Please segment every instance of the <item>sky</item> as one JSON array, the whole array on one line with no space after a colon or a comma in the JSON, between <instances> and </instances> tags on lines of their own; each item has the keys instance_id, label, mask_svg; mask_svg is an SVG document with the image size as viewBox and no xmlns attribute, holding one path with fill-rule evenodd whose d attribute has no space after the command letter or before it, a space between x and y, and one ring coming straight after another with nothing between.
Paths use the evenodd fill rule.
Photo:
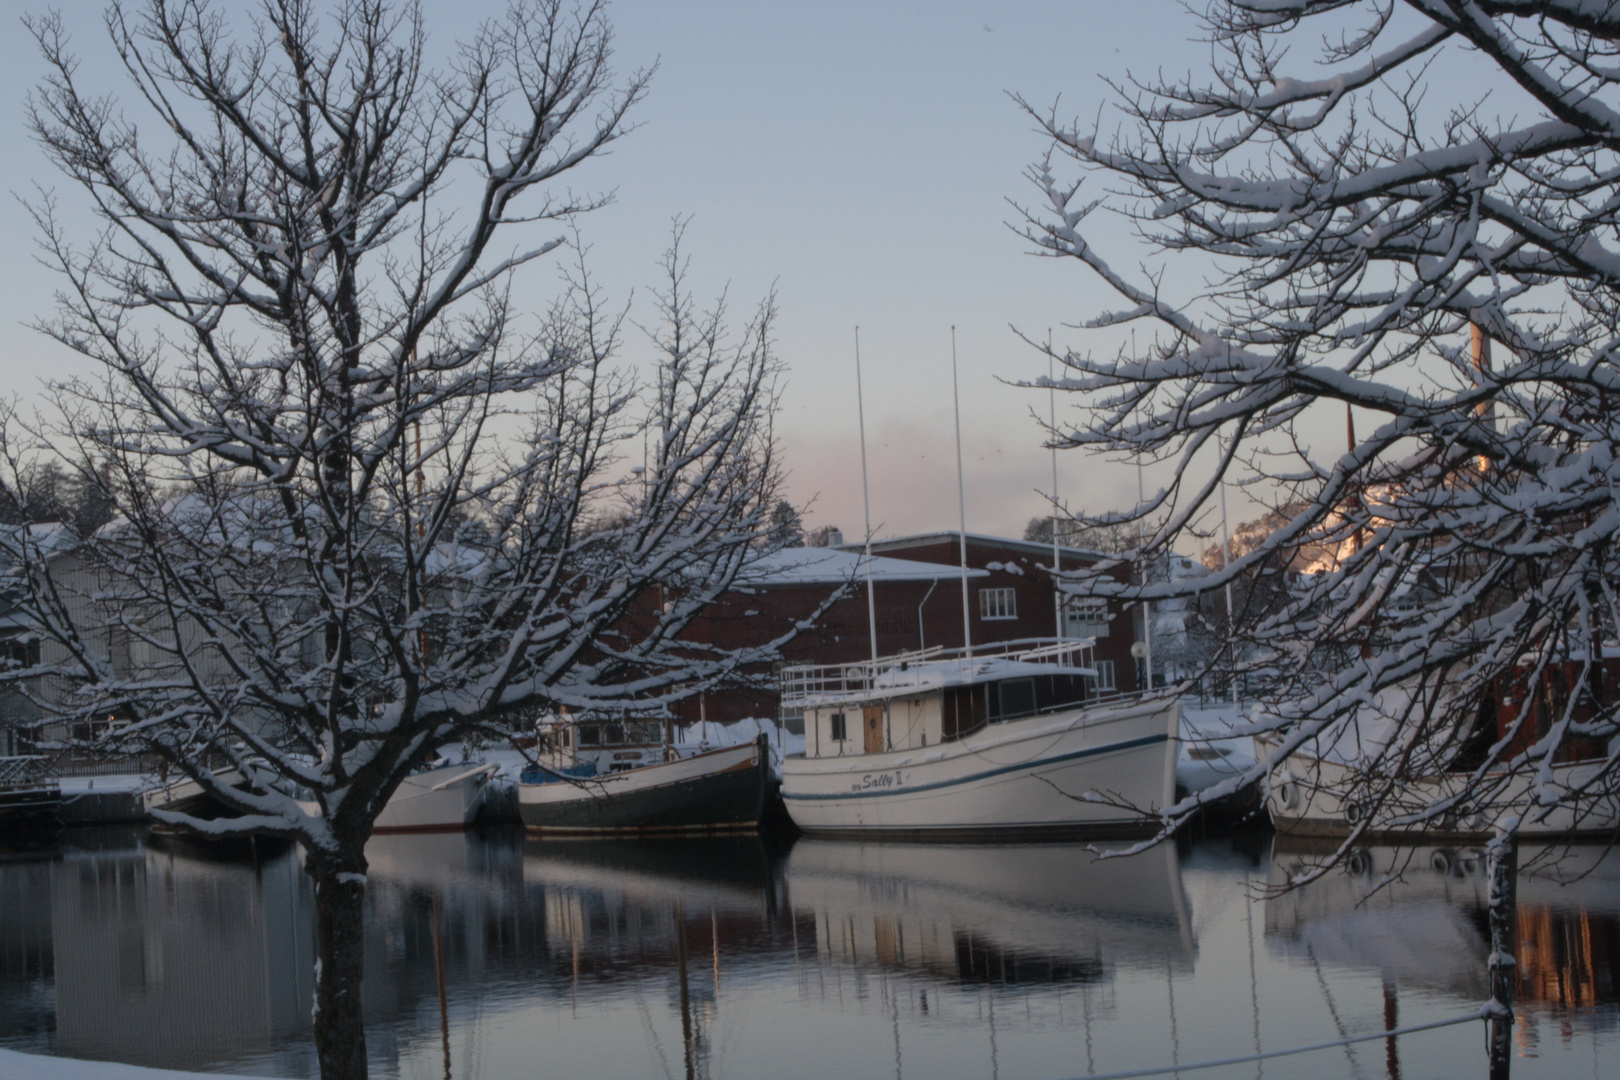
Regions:
<instances>
[{"instance_id":1,"label":"sky","mask_svg":"<svg viewBox=\"0 0 1620 1080\"><path fill-rule=\"evenodd\" d=\"M1047 415L1048 394L1007 384L1046 374L1046 361L1014 332L1112 353L1114 341L1066 328L1106 308L1107 299L1080 265L1035 256L1010 224L1037 192L1022 174L1048 147L1010 94L1070 116L1094 117L1127 73L1175 75L1205 68L1210 54L1181 5L1169 2L883 3L669 2L618 0L610 5L618 71L658 66L635 131L569 183L614 193L613 204L581 221L597 279L644 317L674 217L690 217L685 242L699 294L726 290L740 318L773 286L780 298L776 350L789 369L778 428L790 497L812 526L835 525L853 540L864 528L854 366L857 325L863 369L872 527L877 537L955 528L958 518L951 365L955 325L968 530L1020 536L1029 517L1047 512L1053 465L1032 412ZM0 325L6 328L0 394L26 401L40 392L42 380L84 369L27 325L48 310L56 283L32 258L33 225L15 209L0 217ZM15 22L0 39L1 190L29 197L38 183L63 190L24 128L26 94L45 74L30 37ZM1132 464L1061 453L1057 493L1067 505L1096 512L1134 502L1138 477ZM113 66L96 0L61 4L88 78L103 77ZM505 5L491 0L424 0L432 49L444 47ZM518 295L532 310L543 310L559 290L553 266L527 271ZM3 11L15 19L46 8L29 0L4 0ZM1112 229L1119 256L1153 260Z\"/></svg>"}]
</instances>

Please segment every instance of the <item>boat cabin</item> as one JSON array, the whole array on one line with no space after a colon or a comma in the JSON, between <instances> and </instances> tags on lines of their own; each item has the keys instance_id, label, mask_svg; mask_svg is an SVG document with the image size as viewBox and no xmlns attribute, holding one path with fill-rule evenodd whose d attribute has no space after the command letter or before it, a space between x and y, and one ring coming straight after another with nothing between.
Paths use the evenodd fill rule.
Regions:
<instances>
[{"instance_id":1,"label":"boat cabin","mask_svg":"<svg viewBox=\"0 0 1620 1080\"><path fill-rule=\"evenodd\" d=\"M870 663L792 667L782 670L782 707L803 716L807 757L833 757L925 748L962 739L993 725L1077 710L1098 701L1097 671L1089 664L1091 641L1034 640L1003 643L973 651L937 649L880 659L875 666Z\"/></svg>"},{"instance_id":2,"label":"boat cabin","mask_svg":"<svg viewBox=\"0 0 1620 1080\"><path fill-rule=\"evenodd\" d=\"M539 763L545 770L563 776L593 776L619 772L667 761L670 743L667 725L661 720L619 718L596 720L583 720L564 715L546 717L537 723L537 755Z\"/></svg>"}]
</instances>

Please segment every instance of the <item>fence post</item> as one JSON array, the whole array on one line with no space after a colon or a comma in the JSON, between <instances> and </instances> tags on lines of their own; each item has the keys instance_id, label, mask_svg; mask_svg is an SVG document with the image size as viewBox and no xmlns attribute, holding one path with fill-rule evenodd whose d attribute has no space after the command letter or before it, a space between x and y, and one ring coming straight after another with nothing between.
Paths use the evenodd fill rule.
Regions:
<instances>
[{"instance_id":1,"label":"fence post","mask_svg":"<svg viewBox=\"0 0 1620 1080\"><path fill-rule=\"evenodd\" d=\"M1491 942L1489 973L1492 1013L1490 1021L1489 1052L1489 1080L1509 1080L1512 1054L1513 1005L1516 980L1516 929L1517 823L1513 822L1499 829L1489 846L1490 861L1489 918Z\"/></svg>"}]
</instances>

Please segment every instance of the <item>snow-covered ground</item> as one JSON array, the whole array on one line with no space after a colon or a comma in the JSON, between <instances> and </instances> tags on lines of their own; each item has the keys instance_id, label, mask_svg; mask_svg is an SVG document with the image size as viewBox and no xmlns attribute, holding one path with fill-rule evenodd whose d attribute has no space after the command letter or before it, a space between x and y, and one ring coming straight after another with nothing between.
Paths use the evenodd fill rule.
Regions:
<instances>
[{"instance_id":1,"label":"snow-covered ground","mask_svg":"<svg viewBox=\"0 0 1620 1080\"><path fill-rule=\"evenodd\" d=\"M139 775L104 775L88 777L61 777L60 788L64 794L75 795L91 792L123 792L142 791L155 783L151 778Z\"/></svg>"},{"instance_id":2,"label":"snow-covered ground","mask_svg":"<svg viewBox=\"0 0 1620 1080\"><path fill-rule=\"evenodd\" d=\"M163 1069L155 1069L109 1062L89 1061L54 1056L26 1054L0 1048L0 1080L198 1080L205 1077L209 1080L264 1080L213 1073L197 1073Z\"/></svg>"}]
</instances>

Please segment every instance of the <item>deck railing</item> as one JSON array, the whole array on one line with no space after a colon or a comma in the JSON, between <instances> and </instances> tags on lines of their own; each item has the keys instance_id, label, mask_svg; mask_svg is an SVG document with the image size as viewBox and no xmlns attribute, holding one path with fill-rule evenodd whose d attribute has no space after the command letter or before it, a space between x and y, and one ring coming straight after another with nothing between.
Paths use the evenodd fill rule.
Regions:
<instances>
[{"instance_id":1,"label":"deck railing","mask_svg":"<svg viewBox=\"0 0 1620 1080\"><path fill-rule=\"evenodd\" d=\"M807 703L857 697L896 688L914 680L919 686L926 683L929 671L951 670L960 673L969 661L969 650L936 647L878 658L875 664L870 660L836 664L796 665L780 669L781 700L784 709L798 708ZM973 664L1002 660L1049 665L1055 668L1090 669L1094 639L1031 638L975 645L970 652ZM914 679L896 679L898 672L914 673Z\"/></svg>"},{"instance_id":2,"label":"deck railing","mask_svg":"<svg viewBox=\"0 0 1620 1080\"><path fill-rule=\"evenodd\" d=\"M53 784L57 778L48 758L38 755L0 757L0 790L18 790Z\"/></svg>"}]
</instances>

